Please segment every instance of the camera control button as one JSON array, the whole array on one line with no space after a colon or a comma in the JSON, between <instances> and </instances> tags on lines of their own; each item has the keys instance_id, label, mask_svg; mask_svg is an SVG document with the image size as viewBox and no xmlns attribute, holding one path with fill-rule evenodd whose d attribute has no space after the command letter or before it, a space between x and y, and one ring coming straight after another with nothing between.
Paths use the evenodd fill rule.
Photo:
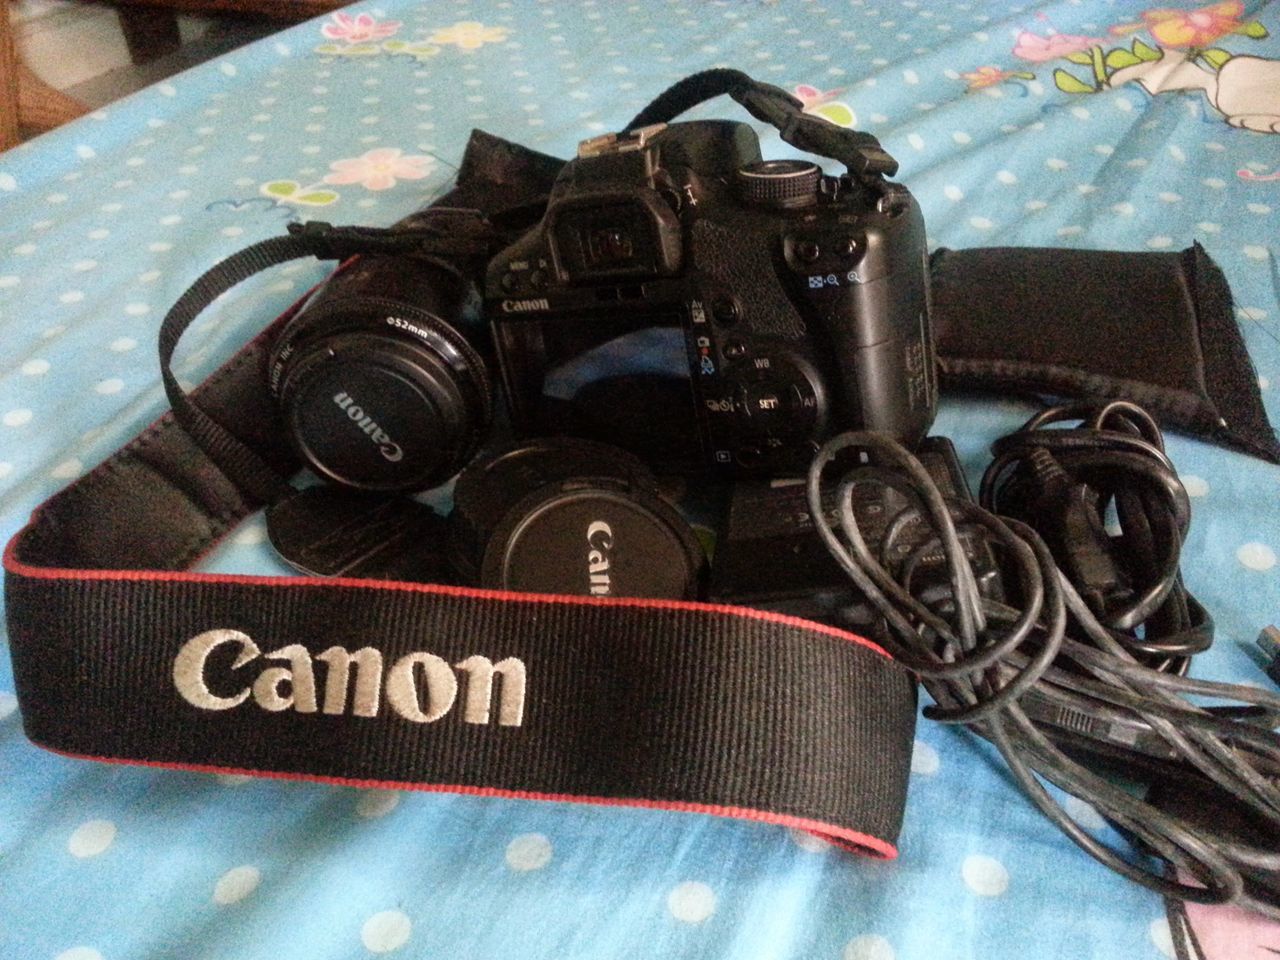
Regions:
<instances>
[{"instance_id":1,"label":"camera control button","mask_svg":"<svg viewBox=\"0 0 1280 960\"><path fill-rule=\"evenodd\" d=\"M795 243L794 249L796 256L801 260L807 263L811 263L817 261L821 255L821 251L817 243L811 240L800 240Z\"/></svg>"},{"instance_id":2,"label":"camera control button","mask_svg":"<svg viewBox=\"0 0 1280 960\"><path fill-rule=\"evenodd\" d=\"M729 340L723 346L722 351L725 358L730 359L739 359L746 355L747 351L747 347L740 340Z\"/></svg>"},{"instance_id":3,"label":"camera control button","mask_svg":"<svg viewBox=\"0 0 1280 960\"><path fill-rule=\"evenodd\" d=\"M507 272L501 277L500 284L504 292L510 293L519 288L520 282L518 275L511 272Z\"/></svg>"},{"instance_id":4,"label":"camera control button","mask_svg":"<svg viewBox=\"0 0 1280 960\"><path fill-rule=\"evenodd\" d=\"M782 422L784 411L784 394L776 385L770 382L748 384L745 389L745 407L747 415L755 426L770 429Z\"/></svg>"},{"instance_id":5,"label":"camera control button","mask_svg":"<svg viewBox=\"0 0 1280 960\"><path fill-rule=\"evenodd\" d=\"M540 269L536 269L530 273L528 280L531 287L536 290L544 289L548 283L548 276L546 272Z\"/></svg>"},{"instance_id":6,"label":"camera control button","mask_svg":"<svg viewBox=\"0 0 1280 960\"><path fill-rule=\"evenodd\" d=\"M737 305L733 300L726 298L718 298L712 304L712 312L715 319L719 324L727 326L731 325L739 319L739 311Z\"/></svg>"}]
</instances>

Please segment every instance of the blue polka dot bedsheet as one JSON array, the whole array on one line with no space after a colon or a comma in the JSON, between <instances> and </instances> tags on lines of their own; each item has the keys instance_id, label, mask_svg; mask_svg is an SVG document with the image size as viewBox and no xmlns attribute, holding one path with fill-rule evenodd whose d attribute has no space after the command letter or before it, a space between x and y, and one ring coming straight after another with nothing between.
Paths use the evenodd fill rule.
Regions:
<instances>
[{"instance_id":1,"label":"blue polka dot bedsheet","mask_svg":"<svg viewBox=\"0 0 1280 960\"><path fill-rule=\"evenodd\" d=\"M1123 0L1025 4L864 0L432 3L385 0L300 25L170 79L0 157L0 533L9 538L39 502L107 456L166 409L153 348L160 317L197 274L228 253L304 219L387 225L446 190L473 126L566 157L581 138L617 128L674 79L714 65L735 66L793 91L816 116L877 134L924 208L931 246L1027 245L1174 251L1199 240L1225 271L1270 418L1280 418L1280 2L1161 6ZM573 960L650 957L731 960L946 960L978 957L1149 960L1189 956L1183 917L1081 854L1025 802L991 750L964 732L920 721L899 858L864 860L785 828L681 813L373 790L85 763L45 753L23 739L6 648L0 650L0 957L15 960L434 958ZM1249 648L1262 626L1280 619L1280 468L1174 434L1167 445L1194 501L1194 520L1183 557L1186 582L1218 621L1218 642L1194 664L1198 676L1267 684ZM194 385L325 272L311 261L278 268L224 296L185 337L177 373ZM1022 401L948 397L935 430L954 438L972 478L986 465L988 445L1032 412ZM1201 951L1212 960L1262 960L1280 953L1280 929L1233 910L1189 908ZM205 570L282 575L257 517L240 526L205 562ZM1071 815L1102 839L1116 839L1092 807L1068 800ZM726 99L694 114L750 119ZM788 155L773 132L761 130L766 155Z\"/></svg>"}]
</instances>

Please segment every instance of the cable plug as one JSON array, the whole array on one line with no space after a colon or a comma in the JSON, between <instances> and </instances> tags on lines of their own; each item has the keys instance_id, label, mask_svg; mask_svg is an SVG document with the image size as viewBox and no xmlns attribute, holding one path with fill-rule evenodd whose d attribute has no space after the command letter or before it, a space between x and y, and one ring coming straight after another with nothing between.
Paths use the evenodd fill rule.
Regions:
<instances>
[{"instance_id":1,"label":"cable plug","mask_svg":"<svg viewBox=\"0 0 1280 960\"><path fill-rule=\"evenodd\" d=\"M1092 610L1100 613L1108 608L1118 599L1131 595L1131 584L1115 558L1110 537L1103 526L1098 507L1098 495L1088 484L1075 480L1062 466L1049 450L1038 447L1029 452L1021 485L1027 514L1024 518L1043 538L1063 571Z\"/></svg>"}]
</instances>

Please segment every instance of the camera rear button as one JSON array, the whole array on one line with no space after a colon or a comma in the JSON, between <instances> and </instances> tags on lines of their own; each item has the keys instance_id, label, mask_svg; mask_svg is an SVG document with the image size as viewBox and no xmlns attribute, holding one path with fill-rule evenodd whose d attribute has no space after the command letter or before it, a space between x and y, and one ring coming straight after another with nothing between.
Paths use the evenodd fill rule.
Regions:
<instances>
[{"instance_id":1,"label":"camera rear button","mask_svg":"<svg viewBox=\"0 0 1280 960\"><path fill-rule=\"evenodd\" d=\"M725 358L730 359L739 359L746 355L747 351L745 344L737 340L730 340L723 345L722 352Z\"/></svg>"}]
</instances>

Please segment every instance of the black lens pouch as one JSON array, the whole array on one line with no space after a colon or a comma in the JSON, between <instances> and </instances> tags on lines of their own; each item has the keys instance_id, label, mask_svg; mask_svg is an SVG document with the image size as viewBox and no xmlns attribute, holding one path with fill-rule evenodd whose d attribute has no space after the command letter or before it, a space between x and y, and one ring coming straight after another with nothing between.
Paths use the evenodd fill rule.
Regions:
<instances>
[{"instance_id":1,"label":"black lens pouch","mask_svg":"<svg viewBox=\"0 0 1280 960\"><path fill-rule=\"evenodd\" d=\"M1047 397L1130 400L1144 406L1163 424L1273 462L1280 462L1280 444L1263 408L1256 375L1233 315L1231 293L1223 274L1199 243L1178 253L1139 253L1041 248L938 249L931 258L933 312L943 385L952 388L974 388Z\"/></svg>"}]
</instances>

